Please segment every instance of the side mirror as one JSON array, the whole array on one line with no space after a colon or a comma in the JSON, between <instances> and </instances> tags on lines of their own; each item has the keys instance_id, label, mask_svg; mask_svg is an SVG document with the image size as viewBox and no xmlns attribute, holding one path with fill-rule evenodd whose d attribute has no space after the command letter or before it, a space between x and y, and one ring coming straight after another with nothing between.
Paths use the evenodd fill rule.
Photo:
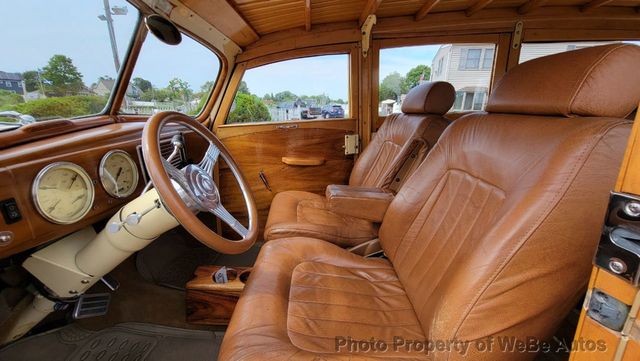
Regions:
<instances>
[{"instance_id":1,"label":"side mirror","mask_svg":"<svg viewBox=\"0 0 640 361\"><path fill-rule=\"evenodd\" d=\"M155 14L145 17L145 24L150 33L151 33L158 39L162 42L169 45L177 45L181 43L182 37L181 33L175 24L168 19L162 16Z\"/></svg>"}]
</instances>

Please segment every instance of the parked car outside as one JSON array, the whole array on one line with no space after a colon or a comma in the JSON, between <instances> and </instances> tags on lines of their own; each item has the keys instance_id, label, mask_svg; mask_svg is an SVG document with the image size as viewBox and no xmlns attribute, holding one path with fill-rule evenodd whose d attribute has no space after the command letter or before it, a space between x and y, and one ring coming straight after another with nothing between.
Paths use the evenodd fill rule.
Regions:
<instances>
[{"instance_id":1,"label":"parked car outside","mask_svg":"<svg viewBox=\"0 0 640 361\"><path fill-rule=\"evenodd\" d=\"M318 107L308 107L308 108L301 111L301 118L304 119L315 119L319 116L323 115L323 111L322 108Z\"/></svg>"},{"instance_id":2,"label":"parked car outside","mask_svg":"<svg viewBox=\"0 0 640 361\"><path fill-rule=\"evenodd\" d=\"M322 117L326 119L333 118L344 118L344 110L341 105L327 105L322 108Z\"/></svg>"}]
</instances>

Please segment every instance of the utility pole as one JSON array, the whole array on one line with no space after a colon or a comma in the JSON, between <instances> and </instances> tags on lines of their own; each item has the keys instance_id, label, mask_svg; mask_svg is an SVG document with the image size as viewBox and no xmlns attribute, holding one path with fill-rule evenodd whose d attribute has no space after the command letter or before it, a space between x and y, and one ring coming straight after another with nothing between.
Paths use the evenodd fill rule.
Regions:
<instances>
[{"instance_id":1,"label":"utility pole","mask_svg":"<svg viewBox=\"0 0 640 361\"><path fill-rule=\"evenodd\" d=\"M101 20L106 21L108 29L110 41L116 73L119 72L120 66L120 62L118 54L117 46L114 28L112 15L126 15L126 8L122 7L125 9L114 7L115 12L113 13L108 0L103 0L104 6L104 15L97 16Z\"/></svg>"}]
</instances>

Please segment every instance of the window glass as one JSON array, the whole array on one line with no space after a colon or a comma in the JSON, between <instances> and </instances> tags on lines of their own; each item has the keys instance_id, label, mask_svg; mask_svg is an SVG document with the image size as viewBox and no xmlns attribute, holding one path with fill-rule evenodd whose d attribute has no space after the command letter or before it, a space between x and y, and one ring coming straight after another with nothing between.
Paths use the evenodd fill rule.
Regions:
<instances>
[{"instance_id":1,"label":"window glass","mask_svg":"<svg viewBox=\"0 0 640 361\"><path fill-rule=\"evenodd\" d=\"M349 56L345 54L309 57L290 60L270 64L246 70L225 123L249 123L256 122L345 118L349 118Z\"/></svg>"},{"instance_id":2,"label":"window glass","mask_svg":"<svg viewBox=\"0 0 640 361\"><path fill-rule=\"evenodd\" d=\"M521 49L519 61L521 63L537 58L545 56L589 47L609 44L614 43L619 43L619 41L581 41L577 42L557 42L535 43L523 43ZM640 45L640 42L634 41L625 41L625 43L630 43Z\"/></svg>"},{"instance_id":3,"label":"window glass","mask_svg":"<svg viewBox=\"0 0 640 361\"><path fill-rule=\"evenodd\" d=\"M161 111L176 111L195 116L199 114L206 103L220 71L220 60L214 52L198 42L183 34L181 43L177 45L168 45L159 41L155 36L148 34L143 45L127 90L120 112L127 114L154 114Z\"/></svg>"},{"instance_id":4,"label":"window glass","mask_svg":"<svg viewBox=\"0 0 640 361\"><path fill-rule=\"evenodd\" d=\"M123 0L93 1L61 0L56 1L23 0L19 1L2 1L0 12L5 15L3 24L7 32L2 41L3 48L12 50L0 58L0 130L14 129L22 124L33 121L89 115L101 112L107 103L120 67L123 62L139 17L137 9Z\"/></svg>"},{"instance_id":5,"label":"window glass","mask_svg":"<svg viewBox=\"0 0 640 361\"><path fill-rule=\"evenodd\" d=\"M495 44L444 44L384 49L380 51L379 115L384 116L393 113L400 112L402 103L408 91L417 85L427 81L446 81L451 83L456 90L456 97L452 111L482 110L486 104L489 85L491 80L495 48Z\"/></svg>"}]
</instances>

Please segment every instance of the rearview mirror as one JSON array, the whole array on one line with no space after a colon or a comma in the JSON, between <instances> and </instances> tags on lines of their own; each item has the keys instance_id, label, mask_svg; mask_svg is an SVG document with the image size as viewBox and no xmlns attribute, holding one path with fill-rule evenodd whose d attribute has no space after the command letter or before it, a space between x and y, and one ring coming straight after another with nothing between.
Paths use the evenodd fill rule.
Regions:
<instances>
[{"instance_id":1,"label":"rearview mirror","mask_svg":"<svg viewBox=\"0 0 640 361\"><path fill-rule=\"evenodd\" d=\"M151 33L157 38L164 43L170 45L177 45L181 43L182 37L181 33L174 23L164 17L154 14L146 17L145 20L145 24L150 33Z\"/></svg>"}]
</instances>

